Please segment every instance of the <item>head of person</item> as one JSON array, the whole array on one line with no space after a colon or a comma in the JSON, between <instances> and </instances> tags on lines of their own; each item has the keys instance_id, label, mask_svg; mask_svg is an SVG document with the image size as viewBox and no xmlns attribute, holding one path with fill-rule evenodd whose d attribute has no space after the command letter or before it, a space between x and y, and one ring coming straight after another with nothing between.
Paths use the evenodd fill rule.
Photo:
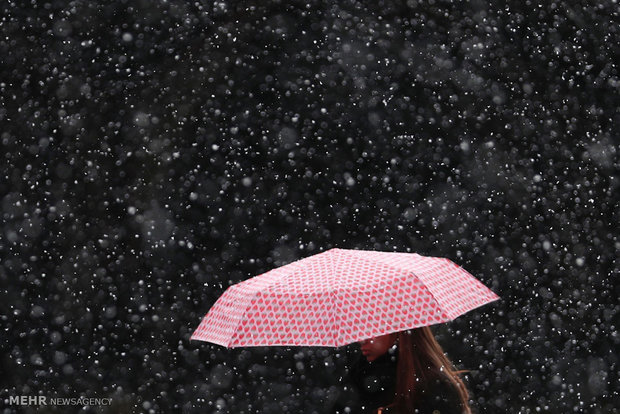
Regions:
<instances>
[{"instance_id":1,"label":"head of person","mask_svg":"<svg viewBox=\"0 0 620 414\"><path fill-rule=\"evenodd\" d=\"M414 412L416 396L427 384L443 375L458 392L463 412L470 413L468 400L469 396L466 388L460 376L463 371L457 371L435 338L430 327L421 327L414 329L392 333L360 342L361 351L368 361L372 362L387 352L392 346L397 345L398 349L398 360L396 376L396 392L393 406L400 412Z\"/></svg>"},{"instance_id":2,"label":"head of person","mask_svg":"<svg viewBox=\"0 0 620 414\"><path fill-rule=\"evenodd\" d=\"M374 361L381 356L387 353L392 346L394 346L398 336L398 333L390 333L385 335L363 340L359 342L362 355L370 362Z\"/></svg>"}]
</instances>

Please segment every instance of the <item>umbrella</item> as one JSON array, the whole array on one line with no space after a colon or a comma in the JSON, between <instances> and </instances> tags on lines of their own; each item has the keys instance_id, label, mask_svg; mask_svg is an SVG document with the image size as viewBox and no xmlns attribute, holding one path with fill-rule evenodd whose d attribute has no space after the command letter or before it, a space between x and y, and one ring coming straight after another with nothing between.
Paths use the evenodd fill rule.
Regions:
<instances>
[{"instance_id":1,"label":"umbrella","mask_svg":"<svg viewBox=\"0 0 620 414\"><path fill-rule=\"evenodd\" d=\"M204 317L190 339L206 341L228 347L257 346L318 346L337 347L389 333L450 321L462 314L500 298L469 273L448 259L408 253L355 250L334 248L274 269L229 287Z\"/></svg>"}]
</instances>

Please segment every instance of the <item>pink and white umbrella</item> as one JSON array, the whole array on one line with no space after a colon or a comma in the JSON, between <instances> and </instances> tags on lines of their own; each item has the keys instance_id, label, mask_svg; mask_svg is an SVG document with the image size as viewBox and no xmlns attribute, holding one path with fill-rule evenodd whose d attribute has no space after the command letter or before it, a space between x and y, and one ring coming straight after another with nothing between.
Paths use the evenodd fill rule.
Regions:
<instances>
[{"instance_id":1,"label":"pink and white umbrella","mask_svg":"<svg viewBox=\"0 0 620 414\"><path fill-rule=\"evenodd\" d=\"M450 321L468 311L500 298L462 268L445 258L427 257L412 253L385 252L341 249L331 249L272 270L229 287L211 308L190 339L206 341L228 347L259 346L324 346L337 347L393 332Z\"/></svg>"}]
</instances>

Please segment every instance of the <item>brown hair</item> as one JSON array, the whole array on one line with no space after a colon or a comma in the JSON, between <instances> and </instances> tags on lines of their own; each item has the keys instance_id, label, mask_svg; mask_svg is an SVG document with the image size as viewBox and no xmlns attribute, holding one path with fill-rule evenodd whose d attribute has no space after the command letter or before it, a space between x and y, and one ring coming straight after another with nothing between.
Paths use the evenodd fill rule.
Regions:
<instances>
[{"instance_id":1,"label":"brown hair","mask_svg":"<svg viewBox=\"0 0 620 414\"><path fill-rule=\"evenodd\" d=\"M457 371L452 363L444 353L442 348L435 338L429 326L414 329L397 333L398 349L398 360L396 380L396 389L394 403L390 405L399 413L413 413L418 394L422 388L432 380L438 378L442 372L457 391L460 399L462 413L472 414L468 402L469 394L460 376L464 371Z\"/></svg>"}]
</instances>

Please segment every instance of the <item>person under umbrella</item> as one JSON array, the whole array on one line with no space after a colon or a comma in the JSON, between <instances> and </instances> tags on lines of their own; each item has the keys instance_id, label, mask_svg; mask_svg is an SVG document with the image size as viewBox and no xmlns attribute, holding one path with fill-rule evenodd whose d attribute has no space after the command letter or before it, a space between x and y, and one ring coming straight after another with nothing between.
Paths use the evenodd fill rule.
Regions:
<instances>
[{"instance_id":1,"label":"person under umbrella","mask_svg":"<svg viewBox=\"0 0 620 414\"><path fill-rule=\"evenodd\" d=\"M450 362L443 354L428 326L449 321L473 309L499 299L497 295L461 267L448 259L409 253L343 249L334 248L274 269L229 287L215 303L192 334L191 339L206 341L231 348L245 346L321 346L336 347L361 342L368 366L360 360L357 378L362 379L365 373L377 370L381 358L394 346L398 349L394 371L384 359L384 378L373 383L386 390L378 394L372 383L358 384L366 412L390 412L401 414L443 409L440 413L469 413L466 390ZM375 350L374 343L383 345Z\"/></svg>"},{"instance_id":2,"label":"person under umbrella","mask_svg":"<svg viewBox=\"0 0 620 414\"><path fill-rule=\"evenodd\" d=\"M426 414L470 414L469 395L466 387L459 375L462 371L457 371L435 338L429 326L387 334L359 342L361 351L349 370L349 379L344 381L353 388L357 404L350 404L341 403L335 407L335 412L367 413L378 414L407 414L411 413ZM345 410L345 405L349 406L349 410Z\"/></svg>"}]
</instances>

